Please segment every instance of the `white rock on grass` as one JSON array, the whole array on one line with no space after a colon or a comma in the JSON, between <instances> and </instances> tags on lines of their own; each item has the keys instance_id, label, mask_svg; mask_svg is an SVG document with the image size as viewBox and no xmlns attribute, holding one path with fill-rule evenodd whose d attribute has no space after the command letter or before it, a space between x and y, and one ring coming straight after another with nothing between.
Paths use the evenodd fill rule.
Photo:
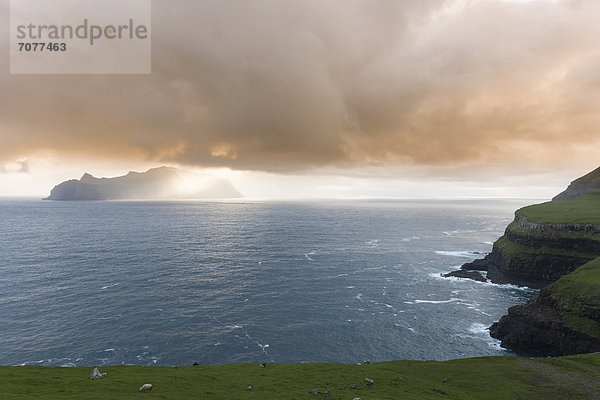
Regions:
<instances>
[{"instance_id":1,"label":"white rock on grass","mask_svg":"<svg viewBox=\"0 0 600 400\"><path fill-rule=\"evenodd\" d=\"M104 373L100 373L98 367L95 367L91 373L90 375L90 379L100 379L106 376L108 374Z\"/></svg>"}]
</instances>

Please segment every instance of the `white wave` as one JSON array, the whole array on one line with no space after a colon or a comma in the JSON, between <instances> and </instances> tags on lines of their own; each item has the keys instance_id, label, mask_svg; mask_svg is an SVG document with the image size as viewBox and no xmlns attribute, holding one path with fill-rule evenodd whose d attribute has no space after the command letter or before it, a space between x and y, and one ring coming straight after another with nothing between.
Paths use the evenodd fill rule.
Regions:
<instances>
[{"instance_id":1,"label":"white wave","mask_svg":"<svg viewBox=\"0 0 600 400\"><path fill-rule=\"evenodd\" d=\"M491 245L493 245L493 242L485 241L483 242L482 243L482 244Z\"/></svg>"},{"instance_id":2,"label":"white wave","mask_svg":"<svg viewBox=\"0 0 600 400\"><path fill-rule=\"evenodd\" d=\"M489 332L489 330L487 326L481 323L474 323L469 327L469 331L472 333L477 334L483 334L487 335Z\"/></svg>"},{"instance_id":3,"label":"white wave","mask_svg":"<svg viewBox=\"0 0 600 400\"><path fill-rule=\"evenodd\" d=\"M535 289L525 286L520 286L512 284L502 284L494 283L490 281L483 282L454 277L444 277L443 274L451 271L447 271L439 273L429 273L428 276L439 279L448 280L452 282L473 282L477 284L497 287L502 288L515 290L532 294L537 293L540 289ZM480 271L481 275L487 279L487 271Z\"/></svg>"},{"instance_id":4,"label":"white wave","mask_svg":"<svg viewBox=\"0 0 600 400\"><path fill-rule=\"evenodd\" d=\"M226 326L226 328L231 329L242 329L243 327L244 326L236 325L230 325Z\"/></svg>"},{"instance_id":5,"label":"white wave","mask_svg":"<svg viewBox=\"0 0 600 400\"><path fill-rule=\"evenodd\" d=\"M478 232L475 230L454 230L452 231L447 231L441 232L444 234L448 236L452 236L456 234L465 233L471 233Z\"/></svg>"},{"instance_id":6,"label":"white wave","mask_svg":"<svg viewBox=\"0 0 600 400\"><path fill-rule=\"evenodd\" d=\"M401 239L402 242L409 242L413 240L418 240L421 238L417 236L411 236L413 237L405 238Z\"/></svg>"},{"instance_id":7,"label":"white wave","mask_svg":"<svg viewBox=\"0 0 600 400\"><path fill-rule=\"evenodd\" d=\"M356 287L354 286L348 286L345 288L350 289L352 289Z\"/></svg>"},{"instance_id":8,"label":"white wave","mask_svg":"<svg viewBox=\"0 0 600 400\"><path fill-rule=\"evenodd\" d=\"M504 288L516 290L527 292L535 293L539 291L539 289L533 289L529 287L525 286L520 286L512 284L502 284L494 283L489 281L487 282L479 282L485 285L493 286L501 288Z\"/></svg>"},{"instance_id":9,"label":"white wave","mask_svg":"<svg viewBox=\"0 0 600 400\"><path fill-rule=\"evenodd\" d=\"M414 333L415 332L414 328L410 327L411 326L406 326L401 324L395 323L394 325L398 327L404 328L408 330L409 330Z\"/></svg>"},{"instance_id":10,"label":"white wave","mask_svg":"<svg viewBox=\"0 0 600 400\"><path fill-rule=\"evenodd\" d=\"M459 281L459 278L453 277L444 277L443 274L451 271L446 271L442 272L428 273L428 276L432 278L442 279L446 280L455 281ZM461 266L456 266L456 268L459 268Z\"/></svg>"},{"instance_id":11,"label":"white wave","mask_svg":"<svg viewBox=\"0 0 600 400\"><path fill-rule=\"evenodd\" d=\"M501 347L501 341L491 337L489 334L489 328L485 324L479 323L472 323L468 329L469 332L476 335L487 342L488 346L498 351L508 351Z\"/></svg>"},{"instance_id":12,"label":"white wave","mask_svg":"<svg viewBox=\"0 0 600 400\"><path fill-rule=\"evenodd\" d=\"M498 351L504 351L502 352L509 351L501 346L501 341L493 338L490 339L493 339L489 341L488 344L490 347Z\"/></svg>"},{"instance_id":13,"label":"white wave","mask_svg":"<svg viewBox=\"0 0 600 400\"><path fill-rule=\"evenodd\" d=\"M378 244L379 240L371 240L366 242L365 241L365 245L369 246L370 247L376 247L380 246Z\"/></svg>"},{"instance_id":14,"label":"white wave","mask_svg":"<svg viewBox=\"0 0 600 400\"><path fill-rule=\"evenodd\" d=\"M119 285L119 283L115 283L115 284L104 286L100 289L103 290L105 290L109 288L115 287L115 286Z\"/></svg>"},{"instance_id":15,"label":"white wave","mask_svg":"<svg viewBox=\"0 0 600 400\"><path fill-rule=\"evenodd\" d=\"M115 316L103 317L93 317L90 319L95 320L113 320L120 319L122 316L123 315L119 314Z\"/></svg>"},{"instance_id":16,"label":"white wave","mask_svg":"<svg viewBox=\"0 0 600 400\"><path fill-rule=\"evenodd\" d=\"M266 349L270 347L268 344L264 344L264 345L259 342L254 338L251 336L246 332L245 331L245 336L253 342L259 347L260 347L262 351L266 356L270 357ZM236 337L239 337L237 334ZM273 362L272 358L271 361L272 362Z\"/></svg>"},{"instance_id":17,"label":"white wave","mask_svg":"<svg viewBox=\"0 0 600 400\"><path fill-rule=\"evenodd\" d=\"M424 303L429 304L442 304L456 302L463 302L464 300L456 298L452 298L448 300L415 300L412 302L406 301L403 303L408 304L420 304Z\"/></svg>"},{"instance_id":18,"label":"white wave","mask_svg":"<svg viewBox=\"0 0 600 400\"><path fill-rule=\"evenodd\" d=\"M355 296L357 300L358 299L360 301L362 301L362 293L360 293Z\"/></svg>"},{"instance_id":19,"label":"white wave","mask_svg":"<svg viewBox=\"0 0 600 400\"><path fill-rule=\"evenodd\" d=\"M481 252L465 251L435 251L435 253L441 255L458 257L467 258L476 258L483 255Z\"/></svg>"},{"instance_id":20,"label":"white wave","mask_svg":"<svg viewBox=\"0 0 600 400\"><path fill-rule=\"evenodd\" d=\"M385 306L389 308L394 309L394 307L393 306L388 304L384 304Z\"/></svg>"}]
</instances>

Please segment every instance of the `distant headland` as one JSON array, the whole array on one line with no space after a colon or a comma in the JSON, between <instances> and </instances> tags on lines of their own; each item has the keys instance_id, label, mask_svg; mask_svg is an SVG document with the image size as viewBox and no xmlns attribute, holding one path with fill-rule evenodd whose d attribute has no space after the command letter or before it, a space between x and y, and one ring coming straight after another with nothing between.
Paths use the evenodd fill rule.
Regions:
<instances>
[{"instance_id":1,"label":"distant headland","mask_svg":"<svg viewBox=\"0 0 600 400\"><path fill-rule=\"evenodd\" d=\"M44 200L76 201L85 200L134 200L196 199L241 198L242 194L226 179L209 175L198 174L165 166L151 169L145 172L130 172L126 175L113 178L98 178L86 173L79 180L74 179L63 182L55 186Z\"/></svg>"}]
</instances>

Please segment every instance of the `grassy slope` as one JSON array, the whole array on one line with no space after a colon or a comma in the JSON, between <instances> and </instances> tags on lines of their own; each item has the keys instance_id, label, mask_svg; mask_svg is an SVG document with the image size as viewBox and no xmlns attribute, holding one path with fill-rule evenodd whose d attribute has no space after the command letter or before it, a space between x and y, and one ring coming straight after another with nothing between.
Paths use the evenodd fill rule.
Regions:
<instances>
[{"instance_id":1,"label":"grassy slope","mask_svg":"<svg viewBox=\"0 0 600 400\"><path fill-rule=\"evenodd\" d=\"M536 223L576 224L600 224L600 192L596 191L585 194L574 199L557 200L525 207L517 211L524 216L529 220Z\"/></svg>"},{"instance_id":2,"label":"grassy slope","mask_svg":"<svg viewBox=\"0 0 600 400\"><path fill-rule=\"evenodd\" d=\"M100 368L109 374L101 380L88 380L91 369L86 367L69 368L28 366L24 367L0 367L0 399L115 399L144 398L169 399L319 399L325 395L308 394L309 390L317 388L322 392L329 391L332 399L352 399L359 396L362 400L375 399L548 399L552 398L583 399L600 398L600 353L547 359L528 359L512 357L492 357L454 360L442 362L428 361L394 361L361 366L340 364L271 364L266 368L261 368L256 364L236 364L216 366L158 367L119 366ZM153 383L153 391L147 394L136 392L143 383ZM371 388L364 385L365 376L375 381ZM246 391L247 384L253 386L252 391ZM359 389L351 389L351 384L357 384Z\"/></svg>"},{"instance_id":3,"label":"grassy slope","mask_svg":"<svg viewBox=\"0 0 600 400\"><path fill-rule=\"evenodd\" d=\"M600 224L600 192L592 192L573 199L558 200L524 207L516 212L524 216L530 221L538 223L573 224ZM530 247L513 242L505 236L497 240L495 246L505 254L515 257L520 256L527 258L531 255L542 254L592 259L599 255L591 254L565 249L546 246L542 247ZM514 222L509 225L508 230L523 236L528 236L533 239L542 240L546 238L551 240L570 239L584 239L596 241L600 241L600 234L581 231L550 231L543 234L535 230L524 230L516 226Z\"/></svg>"},{"instance_id":4,"label":"grassy slope","mask_svg":"<svg viewBox=\"0 0 600 400\"><path fill-rule=\"evenodd\" d=\"M594 337L600 338L600 323L585 316L600 315L600 258L596 258L550 285L545 290L549 292L561 312L565 325ZM525 207L517 211L530 221L538 223L573 224L600 224L600 191L593 191L573 199L559 200ZM497 243L499 248L509 254L532 253L544 252L550 254L558 254L586 258L595 256L561 249L531 248L514 243L505 238L500 238ZM583 232L556 232L557 237L575 238L580 237L590 240L600 240L599 235ZM538 231L526 232L526 234L539 235ZM515 230L513 225L508 228Z\"/></svg>"},{"instance_id":5,"label":"grassy slope","mask_svg":"<svg viewBox=\"0 0 600 400\"><path fill-rule=\"evenodd\" d=\"M496 247L501 250L506 254L510 255L529 254L535 255L536 254L540 254L557 255L571 257L589 258L590 259L597 257L597 255L570 250L547 246L543 247L529 247L514 242L505 237L501 237L495 243Z\"/></svg>"},{"instance_id":6,"label":"grassy slope","mask_svg":"<svg viewBox=\"0 0 600 400\"><path fill-rule=\"evenodd\" d=\"M555 300L560 310L563 310L563 318L566 325L594 337L600 338L600 323L592 319L583 317L586 316L600 315L600 258L587 263L550 285L545 289L551 293L551 297Z\"/></svg>"}]
</instances>

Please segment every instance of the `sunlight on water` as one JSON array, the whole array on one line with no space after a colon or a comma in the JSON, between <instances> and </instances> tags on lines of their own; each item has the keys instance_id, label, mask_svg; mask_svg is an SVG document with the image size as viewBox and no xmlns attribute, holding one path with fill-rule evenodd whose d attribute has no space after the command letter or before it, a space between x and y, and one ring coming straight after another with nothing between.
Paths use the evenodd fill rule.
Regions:
<instances>
[{"instance_id":1,"label":"sunlight on water","mask_svg":"<svg viewBox=\"0 0 600 400\"><path fill-rule=\"evenodd\" d=\"M519 203L514 201L418 201L240 202L72 202L0 201L0 316L0 364L75 365L119 364L168 365L271 361L289 363L304 361L338 362L377 361L396 359L438 359L505 354L485 329L505 313L509 306L525 302L534 292L519 287L443 278L439 275L488 252L493 241L500 236Z\"/></svg>"}]
</instances>

